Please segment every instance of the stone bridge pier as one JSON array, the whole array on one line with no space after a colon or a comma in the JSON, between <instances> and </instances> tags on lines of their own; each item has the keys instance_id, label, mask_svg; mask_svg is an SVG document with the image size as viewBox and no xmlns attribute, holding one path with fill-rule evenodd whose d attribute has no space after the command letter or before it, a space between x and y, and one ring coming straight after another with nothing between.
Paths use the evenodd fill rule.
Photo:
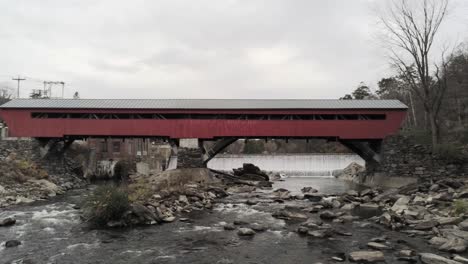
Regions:
<instances>
[{"instance_id":1,"label":"stone bridge pier","mask_svg":"<svg viewBox=\"0 0 468 264\"><path fill-rule=\"evenodd\" d=\"M177 156L177 168L205 168L210 160L225 148L239 139L230 137L216 140L208 147L204 145L204 140L195 138L187 138L179 139L178 145L174 151Z\"/></svg>"}]
</instances>

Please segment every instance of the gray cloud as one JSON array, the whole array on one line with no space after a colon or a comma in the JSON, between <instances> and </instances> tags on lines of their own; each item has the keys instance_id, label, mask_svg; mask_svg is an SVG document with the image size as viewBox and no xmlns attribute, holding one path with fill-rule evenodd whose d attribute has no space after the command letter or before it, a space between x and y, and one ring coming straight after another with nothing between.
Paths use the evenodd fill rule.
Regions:
<instances>
[{"instance_id":1,"label":"gray cloud","mask_svg":"<svg viewBox=\"0 0 468 264\"><path fill-rule=\"evenodd\" d=\"M170 0L151 1L87 0L64 1L54 0L19 0L0 2L0 60L0 81L12 84L9 76L19 74L30 77L23 84L24 90L42 87L41 80L62 80L66 82L69 96L76 90L85 98L272 98L335 98L349 92L362 81L374 84L380 78L391 73L383 52L374 36L378 29L372 9L382 1L360 0L334 0L322 1L300 0L227 0L223 1L205 0L194 1ZM458 0L445 29L448 39L455 37L464 39L468 14L468 6L463 0Z\"/></svg>"}]
</instances>

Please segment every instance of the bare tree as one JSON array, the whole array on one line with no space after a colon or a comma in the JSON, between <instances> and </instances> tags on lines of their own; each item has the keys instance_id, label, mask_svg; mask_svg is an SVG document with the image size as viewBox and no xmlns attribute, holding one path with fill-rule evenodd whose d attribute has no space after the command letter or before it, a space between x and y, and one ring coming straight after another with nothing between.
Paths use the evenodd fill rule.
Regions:
<instances>
[{"instance_id":1,"label":"bare tree","mask_svg":"<svg viewBox=\"0 0 468 264\"><path fill-rule=\"evenodd\" d=\"M14 91L14 89L7 85L2 86L4 87L0 87L0 105L1 105L7 102L12 98Z\"/></svg>"},{"instance_id":2,"label":"bare tree","mask_svg":"<svg viewBox=\"0 0 468 264\"><path fill-rule=\"evenodd\" d=\"M418 0L414 1L404 0L395 1L390 5L388 14L380 16L380 20L384 26L387 37L386 41L391 52L391 58L392 62L402 76L409 84L410 88L414 93L418 99L422 101L424 108L429 120L432 136L432 143L434 146L438 144L440 139L440 126L438 120L442 102L446 89L446 84L441 76L443 69L441 68L446 68L446 60L441 61L443 66L439 67L433 58L431 52L434 42L436 36L442 23L446 17L449 0ZM435 67L435 78L432 74Z\"/></svg>"}]
</instances>

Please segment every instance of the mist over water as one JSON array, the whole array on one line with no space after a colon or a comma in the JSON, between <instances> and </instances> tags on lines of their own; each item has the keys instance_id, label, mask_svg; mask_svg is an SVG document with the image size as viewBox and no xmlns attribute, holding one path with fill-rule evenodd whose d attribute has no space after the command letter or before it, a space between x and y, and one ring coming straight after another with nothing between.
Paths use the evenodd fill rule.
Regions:
<instances>
[{"instance_id":1,"label":"mist over water","mask_svg":"<svg viewBox=\"0 0 468 264\"><path fill-rule=\"evenodd\" d=\"M304 176L327 177L331 177L334 171L338 171L343 169L351 163L355 162L363 166L365 165L365 161L356 154L272 154L264 155L260 154L256 155L246 154L241 155L219 154L208 163L208 167L217 170L230 171L234 168L242 167L243 163L251 163L259 167L263 170L284 173L288 176L297 177Z\"/></svg>"}]
</instances>

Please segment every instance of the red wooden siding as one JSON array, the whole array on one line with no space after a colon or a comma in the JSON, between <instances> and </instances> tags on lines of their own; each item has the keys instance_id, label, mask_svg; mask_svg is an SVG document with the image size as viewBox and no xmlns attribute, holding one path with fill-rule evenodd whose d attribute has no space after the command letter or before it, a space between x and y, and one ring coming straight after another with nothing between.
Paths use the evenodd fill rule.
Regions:
<instances>
[{"instance_id":1,"label":"red wooden siding","mask_svg":"<svg viewBox=\"0 0 468 264\"><path fill-rule=\"evenodd\" d=\"M120 109L116 110L96 109L24 109L7 108L0 110L0 116L8 124L10 136L19 137L36 137L59 138L66 136L81 136L104 137L109 136L122 137L127 136L185 138L197 138L208 139L216 137L337 137L343 139L380 139L397 132L406 114L406 110L341 110L239 110L130 110ZM32 112L85 113L151 113L156 111L160 113L168 113L241 114L373 114L386 114L386 120L245 120L203 119L66 119L55 118L43 119L30 117Z\"/></svg>"}]
</instances>

